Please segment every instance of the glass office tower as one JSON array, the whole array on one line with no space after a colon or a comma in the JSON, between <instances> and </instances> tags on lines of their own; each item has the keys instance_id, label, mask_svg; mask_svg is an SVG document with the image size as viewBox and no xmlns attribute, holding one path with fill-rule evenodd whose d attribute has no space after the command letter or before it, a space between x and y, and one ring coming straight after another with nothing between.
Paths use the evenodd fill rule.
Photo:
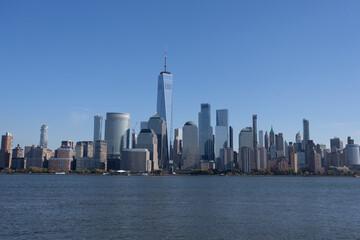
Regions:
<instances>
[{"instance_id":1,"label":"glass office tower","mask_svg":"<svg viewBox=\"0 0 360 240\"><path fill-rule=\"evenodd\" d=\"M172 99L173 95L173 90L172 92L173 84L173 75L169 72L166 69L166 51L165 53L165 67L164 71L161 72L158 78L157 104L157 114L159 115L165 120L166 124L166 132L168 140L167 143L171 143L172 141L172 135L173 129L172 131L173 125L172 127L173 107L172 109L173 103ZM169 150L170 150L170 147L165 148ZM170 157L170 153L168 153L169 155Z\"/></svg>"}]
</instances>

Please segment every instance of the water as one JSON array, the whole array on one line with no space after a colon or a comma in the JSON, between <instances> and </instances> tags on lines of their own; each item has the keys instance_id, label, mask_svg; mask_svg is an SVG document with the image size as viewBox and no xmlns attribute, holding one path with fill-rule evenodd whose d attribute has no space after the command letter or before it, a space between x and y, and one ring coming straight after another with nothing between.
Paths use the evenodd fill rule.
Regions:
<instances>
[{"instance_id":1,"label":"water","mask_svg":"<svg viewBox=\"0 0 360 240\"><path fill-rule=\"evenodd\" d=\"M360 179L345 177L236 177L202 176L195 177L185 176L143 177L104 176L14 175L0 175L1 188L0 203L0 239L360 239Z\"/></svg>"}]
</instances>

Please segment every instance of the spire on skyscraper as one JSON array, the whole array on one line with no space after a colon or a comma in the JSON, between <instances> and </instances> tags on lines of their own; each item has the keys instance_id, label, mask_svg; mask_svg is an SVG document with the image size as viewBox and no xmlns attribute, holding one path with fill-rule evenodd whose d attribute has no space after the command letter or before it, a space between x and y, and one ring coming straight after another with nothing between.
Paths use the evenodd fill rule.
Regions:
<instances>
[{"instance_id":1,"label":"spire on skyscraper","mask_svg":"<svg viewBox=\"0 0 360 240\"><path fill-rule=\"evenodd\" d=\"M166 72L166 61L167 53L166 55L167 50L165 46L165 61L164 70L165 68L164 72Z\"/></svg>"}]
</instances>

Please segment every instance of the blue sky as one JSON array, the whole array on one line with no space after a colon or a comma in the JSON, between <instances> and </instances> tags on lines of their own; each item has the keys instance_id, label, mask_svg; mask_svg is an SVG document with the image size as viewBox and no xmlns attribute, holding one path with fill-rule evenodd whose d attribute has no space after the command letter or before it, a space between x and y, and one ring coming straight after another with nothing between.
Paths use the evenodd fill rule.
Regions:
<instances>
[{"instance_id":1,"label":"blue sky","mask_svg":"<svg viewBox=\"0 0 360 240\"><path fill-rule=\"evenodd\" d=\"M49 125L49 148L56 149L62 140L93 140L93 115L98 114L105 116L107 112L127 112L131 114L131 126L152 116L156 110L157 77L164 64L164 47L168 48L168 69L174 76L174 127L182 127L185 122L191 120L197 123L201 103L210 103L212 108L212 122L214 126L216 109L229 108L230 123L234 128L236 147L239 130L251 124L251 114L258 114L258 129L269 130L272 124L275 132L283 132L286 140L294 141L296 132L302 132L302 118L310 119L310 138L319 143L329 144L329 139L335 136L345 139L351 135L358 143L360 139L360 112L357 107L360 84L360 1L349 1L180 1L4 1L0 1L0 74L1 104L0 133L11 132L14 136L14 144L27 145L38 144L41 124Z\"/></svg>"}]
</instances>

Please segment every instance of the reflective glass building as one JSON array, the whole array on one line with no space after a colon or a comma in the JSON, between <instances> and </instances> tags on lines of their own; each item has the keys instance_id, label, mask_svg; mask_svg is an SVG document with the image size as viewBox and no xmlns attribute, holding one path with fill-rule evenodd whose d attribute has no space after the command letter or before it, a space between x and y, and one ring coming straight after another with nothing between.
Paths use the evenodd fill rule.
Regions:
<instances>
[{"instance_id":1,"label":"reflective glass building","mask_svg":"<svg viewBox=\"0 0 360 240\"><path fill-rule=\"evenodd\" d=\"M215 158L222 158L222 150L223 148L227 148L229 144L228 142L229 138L229 134L228 129L229 129L228 124L228 109L222 109L216 111L216 117L215 138Z\"/></svg>"},{"instance_id":2,"label":"reflective glass building","mask_svg":"<svg viewBox=\"0 0 360 240\"><path fill-rule=\"evenodd\" d=\"M122 150L129 148L130 136L130 114L126 113L107 113L105 123L105 139L107 143L107 153L109 157L120 155Z\"/></svg>"},{"instance_id":3,"label":"reflective glass building","mask_svg":"<svg viewBox=\"0 0 360 240\"><path fill-rule=\"evenodd\" d=\"M214 160L214 151L213 134L213 130L211 126L211 116L210 112L211 112L210 104L206 103L202 104L201 105L201 110L199 113L198 121L199 125L199 150L201 159L206 161L213 160Z\"/></svg>"},{"instance_id":4,"label":"reflective glass building","mask_svg":"<svg viewBox=\"0 0 360 240\"><path fill-rule=\"evenodd\" d=\"M158 78L157 104L157 114L161 116L165 121L166 122L167 136L167 143L171 143L172 138L173 126L172 128L173 107L172 109L173 103L172 99L173 95L173 76L170 72L166 71L166 54L165 56L165 70L161 72ZM170 150L170 147L165 148Z\"/></svg>"}]
</instances>

